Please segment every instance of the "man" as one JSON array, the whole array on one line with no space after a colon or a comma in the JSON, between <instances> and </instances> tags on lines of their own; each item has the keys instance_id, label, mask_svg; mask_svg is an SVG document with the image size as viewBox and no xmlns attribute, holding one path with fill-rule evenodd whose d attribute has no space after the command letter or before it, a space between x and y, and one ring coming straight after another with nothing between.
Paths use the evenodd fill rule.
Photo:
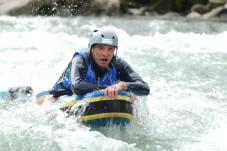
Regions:
<instances>
[{"instance_id":1,"label":"man","mask_svg":"<svg viewBox=\"0 0 227 151\"><path fill-rule=\"evenodd\" d=\"M103 90L105 95L106 96L111 99L114 99L120 90L130 91L136 95L149 95L150 91L148 84L144 82L142 78L133 70L129 64L122 59L117 56L118 42L118 37L114 31L110 29L106 28L100 28L92 33L89 40L88 48L83 49L76 52L68 66L62 75L59 79L55 84L52 90L52 94L56 98L62 95L72 95L73 93L77 95L83 95L92 92L96 90Z\"/></svg>"}]
</instances>

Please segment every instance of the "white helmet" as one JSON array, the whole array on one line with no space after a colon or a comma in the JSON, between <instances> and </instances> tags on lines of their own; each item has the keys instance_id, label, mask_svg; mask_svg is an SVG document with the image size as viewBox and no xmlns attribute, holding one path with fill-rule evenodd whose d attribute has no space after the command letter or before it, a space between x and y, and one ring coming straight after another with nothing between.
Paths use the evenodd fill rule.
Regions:
<instances>
[{"instance_id":1,"label":"white helmet","mask_svg":"<svg viewBox=\"0 0 227 151\"><path fill-rule=\"evenodd\" d=\"M94 30L89 39L89 41L88 46L90 50L94 43L95 44L99 44L110 45L116 47L118 47L118 37L115 32L115 31L112 30L107 28L99 28L101 29Z\"/></svg>"}]
</instances>

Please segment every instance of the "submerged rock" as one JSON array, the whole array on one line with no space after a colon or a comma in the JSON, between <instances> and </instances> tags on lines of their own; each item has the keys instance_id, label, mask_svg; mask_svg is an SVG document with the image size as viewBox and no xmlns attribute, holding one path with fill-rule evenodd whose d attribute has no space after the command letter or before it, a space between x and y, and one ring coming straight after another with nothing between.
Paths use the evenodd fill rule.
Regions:
<instances>
[{"instance_id":1,"label":"submerged rock","mask_svg":"<svg viewBox=\"0 0 227 151\"><path fill-rule=\"evenodd\" d=\"M225 5L227 2L227 0L209 0L209 3L208 4L211 9L221 6Z\"/></svg>"},{"instance_id":2,"label":"submerged rock","mask_svg":"<svg viewBox=\"0 0 227 151\"><path fill-rule=\"evenodd\" d=\"M210 11L210 8L206 5L198 4L196 4L192 6L191 11L191 12L195 12L200 14L204 14Z\"/></svg>"},{"instance_id":3,"label":"submerged rock","mask_svg":"<svg viewBox=\"0 0 227 151\"><path fill-rule=\"evenodd\" d=\"M193 11L191 12L185 17L190 18L200 18L201 16L201 14L197 12Z\"/></svg>"},{"instance_id":4,"label":"submerged rock","mask_svg":"<svg viewBox=\"0 0 227 151\"><path fill-rule=\"evenodd\" d=\"M192 12L188 14L187 17L192 18L197 18L201 16L201 17L206 18L218 17L223 16L221 17L226 17L227 15L226 16L227 10L226 6L227 4L227 0L209 0L209 3L207 5L197 4L193 6L192 5L191 11Z\"/></svg>"},{"instance_id":5,"label":"submerged rock","mask_svg":"<svg viewBox=\"0 0 227 151\"><path fill-rule=\"evenodd\" d=\"M209 12L203 15L202 16L206 18L215 17L219 16L224 10L224 8L225 7L221 6L213 9Z\"/></svg>"}]
</instances>

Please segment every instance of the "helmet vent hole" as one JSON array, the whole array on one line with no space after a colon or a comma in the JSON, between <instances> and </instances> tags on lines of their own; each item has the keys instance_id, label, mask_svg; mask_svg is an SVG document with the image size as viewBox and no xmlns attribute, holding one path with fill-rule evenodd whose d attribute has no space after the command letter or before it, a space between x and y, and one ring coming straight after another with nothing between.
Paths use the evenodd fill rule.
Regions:
<instances>
[{"instance_id":1,"label":"helmet vent hole","mask_svg":"<svg viewBox=\"0 0 227 151\"><path fill-rule=\"evenodd\" d=\"M99 30L94 30L94 32L97 32Z\"/></svg>"},{"instance_id":2,"label":"helmet vent hole","mask_svg":"<svg viewBox=\"0 0 227 151\"><path fill-rule=\"evenodd\" d=\"M114 35L112 38L113 39L115 39Z\"/></svg>"},{"instance_id":3,"label":"helmet vent hole","mask_svg":"<svg viewBox=\"0 0 227 151\"><path fill-rule=\"evenodd\" d=\"M103 33L101 36L104 37Z\"/></svg>"}]
</instances>

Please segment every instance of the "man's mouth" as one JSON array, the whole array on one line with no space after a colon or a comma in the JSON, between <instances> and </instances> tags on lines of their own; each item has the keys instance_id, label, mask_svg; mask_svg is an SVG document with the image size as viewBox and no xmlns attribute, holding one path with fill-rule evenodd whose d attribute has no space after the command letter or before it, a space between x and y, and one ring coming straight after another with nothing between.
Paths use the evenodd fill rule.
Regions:
<instances>
[{"instance_id":1,"label":"man's mouth","mask_svg":"<svg viewBox=\"0 0 227 151\"><path fill-rule=\"evenodd\" d=\"M109 60L107 59L101 59L102 60L100 61L105 63Z\"/></svg>"}]
</instances>

